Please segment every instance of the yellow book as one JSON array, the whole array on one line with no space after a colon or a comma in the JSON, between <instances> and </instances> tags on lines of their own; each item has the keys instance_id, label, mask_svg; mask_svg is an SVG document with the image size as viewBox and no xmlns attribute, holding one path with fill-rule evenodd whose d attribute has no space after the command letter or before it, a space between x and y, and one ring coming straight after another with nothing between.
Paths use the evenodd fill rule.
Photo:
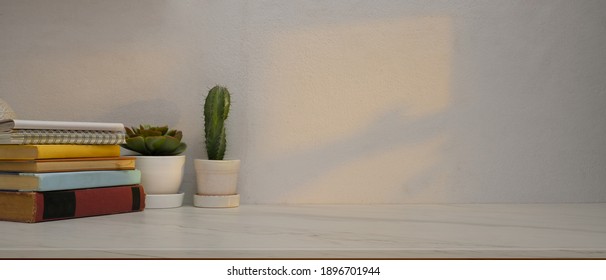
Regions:
<instances>
[{"instance_id":1,"label":"yellow book","mask_svg":"<svg viewBox=\"0 0 606 280\"><path fill-rule=\"evenodd\" d=\"M115 157L120 156L120 145L0 145L0 160L27 160L42 159L65 158L103 157Z\"/></svg>"},{"instance_id":2,"label":"yellow book","mask_svg":"<svg viewBox=\"0 0 606 280\"><path fill-rule=\"evenodd\" d=\"M130 170L135 169L135 157L102 157L100 158L78 158L56 159L19 160L0 160L0 172L29 172L33 173L54 172L84 171L105 170Z\"/></svg>"}]
</instances>

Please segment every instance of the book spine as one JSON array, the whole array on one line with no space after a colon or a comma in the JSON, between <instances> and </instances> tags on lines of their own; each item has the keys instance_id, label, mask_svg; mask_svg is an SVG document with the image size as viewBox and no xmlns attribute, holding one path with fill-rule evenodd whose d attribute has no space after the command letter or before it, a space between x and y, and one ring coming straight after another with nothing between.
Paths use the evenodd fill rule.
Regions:
<instances>
[{"instance_id":1,"label":"book spine","mask_svg":"<svg viewBox=\"0 0 606 280\"><path fill-rule=\"evenodd\" d=\"M125 132L103 131L98 131L82 130L78 131L58 130L47 130L33 129L31 130L14 130L11 134L11 144L22 144L26 145L45 144L67 144L90 145L113 145L125 143Z\"/></svg>"},{"instance_id":2,"label":"book spine","mask_svg":"<svg viewBox=\"0 0 606 280\"><path fill-rule=\"evenodd\" d=\"M55 145L50 144L46 145L0 145L0 160L19 160L48 159L71 158L109 157L113 157L120 156L120 145L76 145L72 144L68 145Z\"/></svg>"},{"instance_id":3,"label":"book spine","mask_svg":"<svg viewBox=\"0 0 606 280\"><path fill-rule=\"evenodd\" d=\"M122 170L100 171L59 172L53 173L22 173L22 176L29 176L30 174L39 178L39 182L38 191L49 191L91 188L124 185L128 185L139 184L141 181L141 172L136 169L134 170Z\"/></svg>"},{"instance_id":4,"label":"book spine","mask_svg":"<svg viewBox=\"0 0 606 280\"><path fill-rule=\"evenodd\" d=\"M133 185L129 186L122 186L64 191L50 192L40 192L36 193L36 210L34 222L39 222L84 217L123 213L141 211L145 208L145 193L142 185Z\"/></svg>"}]
</instances>

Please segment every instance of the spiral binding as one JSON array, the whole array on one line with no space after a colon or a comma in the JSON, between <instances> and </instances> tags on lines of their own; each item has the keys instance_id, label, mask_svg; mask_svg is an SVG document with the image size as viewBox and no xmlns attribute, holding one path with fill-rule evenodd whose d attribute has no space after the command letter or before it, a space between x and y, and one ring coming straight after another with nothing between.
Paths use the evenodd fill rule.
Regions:
<instances>
[{"instance_id":1,"label":"spiral binding","mask_svg":"<svg viewBox=\"0 0 606 280\"><path fill-rule=\"evenodd\" d=\"M107 131L79 130L47 130L29 129L27 130L13 130L11 138L21 144L71 144L94 145L108 145L121 144L125 143L125 132Z\"/></svg>"}]
</instances>

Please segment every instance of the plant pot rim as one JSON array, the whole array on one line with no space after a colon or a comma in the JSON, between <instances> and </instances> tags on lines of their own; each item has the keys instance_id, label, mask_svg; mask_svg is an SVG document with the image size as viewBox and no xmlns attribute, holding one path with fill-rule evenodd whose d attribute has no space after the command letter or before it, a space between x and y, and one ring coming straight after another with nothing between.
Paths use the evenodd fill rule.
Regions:
<instances>
[{"instance_id":1,"label":"plant pot rim","mask_svg":"<svg viewBox=\"0 0 606 280\"><path fill-rule=\"evenodd\" d=\"M198 161L213 162L229 162L240 161L240 159L230 159L218 160L202 159L194 159Z\"/></svg>"},{"instance_id":2,"label":"plant pot rim","mask_svg":"<svg viewBox=\"0 0 606 280\"><path fill-rule=\"evenodd\" d=\"M127 155L130 156L138 158L148 158L152 159L161 158L181 157L185 157L187 155L180 155L162 156L156 156L138 155Z\"/></svg>"}]
</instances>

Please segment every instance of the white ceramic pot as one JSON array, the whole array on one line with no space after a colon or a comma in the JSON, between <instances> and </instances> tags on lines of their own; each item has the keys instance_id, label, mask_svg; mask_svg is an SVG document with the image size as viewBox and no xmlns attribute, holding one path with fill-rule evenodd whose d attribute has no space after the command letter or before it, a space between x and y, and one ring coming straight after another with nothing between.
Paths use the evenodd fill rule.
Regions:
<instances>
[{"instance_id":1,"label":"white ceramic pot","mask_svg":"<svg viewBox=\"0 0 606 280\"><path fill-rule=\"evenodd\" d=\"M136 168L141 171L141 183L146 193L150 195L161 194L177 194L180 188L182 181L185 161L186 159L185 155L179 155L175 156L136 156Z\"/></svg>"},{"instance_id":2,"label":"white ceramic pot","mask_svg":"<svg viewBox=\"0 0 606 280\"><path fill-rule=\"evenodd\" d=\"M240 160L211 160L195 159L194 164L196 172L197 184L197 194L200 195L220 196L229 195L233 195L237 194L237 185L240 166Z\"/></svg>"}]
</instances>

